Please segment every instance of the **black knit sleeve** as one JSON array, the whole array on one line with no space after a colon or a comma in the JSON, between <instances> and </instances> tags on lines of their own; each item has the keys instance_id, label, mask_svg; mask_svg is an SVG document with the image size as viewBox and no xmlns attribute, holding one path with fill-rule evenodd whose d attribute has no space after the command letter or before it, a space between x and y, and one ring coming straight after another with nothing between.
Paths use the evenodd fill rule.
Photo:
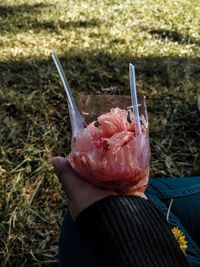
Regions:
<instances>
[{"instance_id":1,"label":"black knit sleeve","mask_svg":"<svg viewBox=\"0 0 200 267\"><path fill-rule=\"evenodd\" d=\"M75 223L77 228L81 235L90 246L100 265L106 267L125 267L129 266L148 267L174 266L179 267L189 266L189 265L177 242L174 238L169 226L164 216L161 212L150 200L146 200L142 198L133 196L109 196L95 203L83 211L77 218Z\"/></svg>"}]
</instances>

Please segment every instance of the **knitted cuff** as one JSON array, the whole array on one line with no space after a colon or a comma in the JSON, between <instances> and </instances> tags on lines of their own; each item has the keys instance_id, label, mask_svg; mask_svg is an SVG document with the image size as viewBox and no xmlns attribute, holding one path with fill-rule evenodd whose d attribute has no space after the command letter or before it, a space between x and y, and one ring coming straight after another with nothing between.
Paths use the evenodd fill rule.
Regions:
<instances>
[{"instance_id":1,"label":"knitted cuff","mask_svg":"<svg viewBox=\"0 0 200 267\"><path fill-rule=\"evenodd\" d=\"M168 223L159 209L154 205L152 201L143 199L144 198L133 196L109 196L95 203L83 211L77 218L75 223L77 228L81 235L89 245L91 248L101 266L117 267L136 266L140 267L143 266L153 267L168 266L184 267L189 265L186 259L172 233Z\"/></svg>"}]
</instances>

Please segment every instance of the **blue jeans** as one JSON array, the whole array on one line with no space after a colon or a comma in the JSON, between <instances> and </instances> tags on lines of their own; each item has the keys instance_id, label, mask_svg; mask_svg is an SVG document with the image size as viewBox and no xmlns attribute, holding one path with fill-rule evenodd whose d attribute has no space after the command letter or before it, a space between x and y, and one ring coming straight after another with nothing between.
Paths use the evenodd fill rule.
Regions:
<instances>
[{"instance_id":1,"label":"blue jeans","mask_svg":"<svg viewBox=\"0 0 200 267\"><path fill-rule=\"evenodd\" d=\"M169 215L169 223L171 228L178 227L185 235L187 242L187 248L186 252L187 258L191 265L192 266L200 266L200 176L195 177L175 178L150 178L149 185L145 193L147 197L153 201L160 209L166 217L170 203L172 203ZM67 211L62 225L59 244L59 266L82 267L93 267L98 266L87 244L82 240L77 231L72 220L70 213Z\"/></svg>"}]
</instances>

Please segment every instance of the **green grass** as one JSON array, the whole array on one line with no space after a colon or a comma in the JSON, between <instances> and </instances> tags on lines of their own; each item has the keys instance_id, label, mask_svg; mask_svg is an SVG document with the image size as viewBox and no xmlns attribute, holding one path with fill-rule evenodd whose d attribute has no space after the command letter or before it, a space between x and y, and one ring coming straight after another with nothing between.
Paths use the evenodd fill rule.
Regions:
<instances>
[{"instance_id":1,"label":"green grass","mask_svg":"<svg viewBox=\"0 0 200 267\"><path fill-rule=\"evenodd\" d=\"M51 51L55 51L60 59L74 94L82 92L96 94L105 93L105 88L117 86L117 94L129 94L128 65L130 61L135 65L138 92L147 95L150 125L151 159L151 177L181 177L198 171L200 164L199 135L200 117L196 102L200 89L200 60L199 1L193 0L142 0L138 1L96 0L57 0L34 1L30 0L1 0L0 10L0 130L0 260L3 266L56 266L58 239L61 224L67 205L67 200L61 189L54 172L48 161L52 155L66 155L70 150L70 124L65 93L50 55Z\"/></svg>"}]
</instances>

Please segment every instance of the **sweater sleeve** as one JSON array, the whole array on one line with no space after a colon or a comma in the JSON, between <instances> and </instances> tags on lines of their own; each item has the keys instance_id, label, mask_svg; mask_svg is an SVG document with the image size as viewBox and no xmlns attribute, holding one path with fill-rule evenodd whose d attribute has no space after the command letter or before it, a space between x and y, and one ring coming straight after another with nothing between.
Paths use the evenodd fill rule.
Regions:
<instances>
[{"instance_id":1,"label":"sweater sleeve","mask_svg":"<svg viewBox=\"0 0 200 267\"><path fill-rule=\"evenodd\" d=\"M172 233L169 225L161 211L156 207L152 201L134 196L110 196L96 202L82 212L77 218L75 224L80 234L87 243L90 246L100 265L106 267L124 267L131 266L142 267L149 267L174 266L179 267L190 266L186 259Z\"/></svg>"}]
</instances>

